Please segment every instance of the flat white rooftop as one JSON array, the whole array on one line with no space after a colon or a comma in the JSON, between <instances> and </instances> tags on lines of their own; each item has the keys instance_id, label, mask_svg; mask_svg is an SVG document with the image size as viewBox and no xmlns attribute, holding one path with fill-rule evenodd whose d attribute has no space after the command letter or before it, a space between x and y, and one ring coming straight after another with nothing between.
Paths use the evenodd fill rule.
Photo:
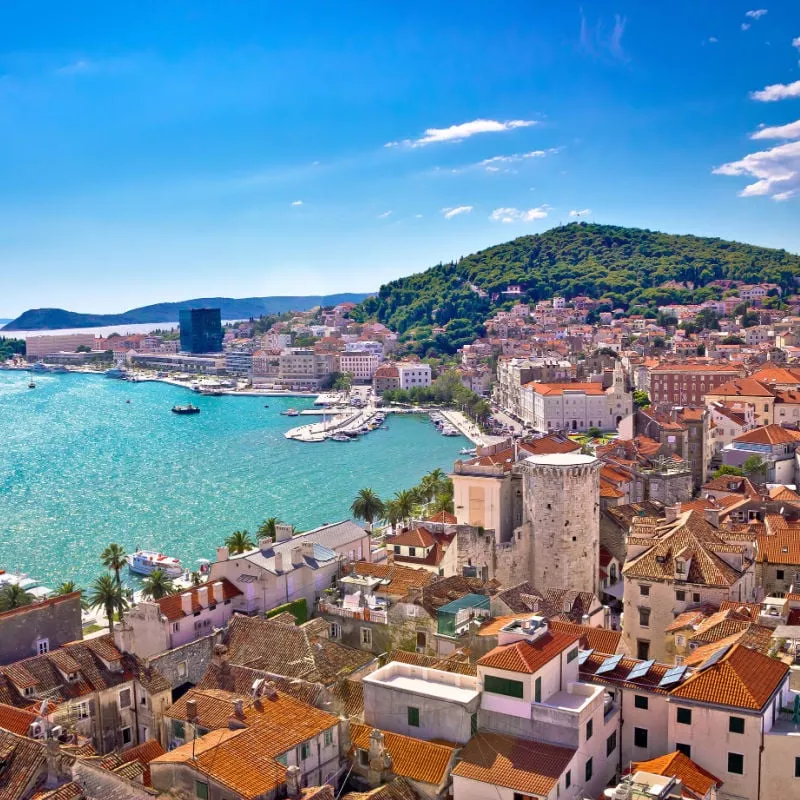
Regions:
<instances>
[{"instance_id":1,"label":"flat white rooftop","mask_svg":"<svg viewBox=\"0 0 800 800\"><path fill-rule=\"evenodd\" d=\"M375 682L391 687L446 700L467 703L480 694L476 690L462 687L446 685L416 677L398 675L385 680Z\"/></svg>"},{"instance_id":2,"label":"flat white rooftop","mask_svg":"<svg viewBox=\"0 0 800 800\"><path fill-rule=\"evenodd\" d=\"M454 673L397 662L390 663L363 678L363 682L378 686L404 691L427 697L465 704L479 697L476 677Z\"/></svg>"},{"instance_id":3,"label":"flat white rooftop","mask_svg":"<svg viewBox=\"0 0 800 800\"><path fill-rule=\"evenodd\" d=\"M558 453L528 456L525 460L529 463L537 465L558 466L575 466L592 464L598 461L594 456L584 455L580 453L574 452L572 453Z\"/></svg>"}]
</instances>

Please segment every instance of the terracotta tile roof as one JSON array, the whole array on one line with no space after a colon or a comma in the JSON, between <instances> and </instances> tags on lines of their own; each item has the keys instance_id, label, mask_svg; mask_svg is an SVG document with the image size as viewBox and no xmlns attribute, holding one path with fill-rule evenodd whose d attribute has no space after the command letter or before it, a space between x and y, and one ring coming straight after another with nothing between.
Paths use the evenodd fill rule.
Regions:
<instances>
[{"instance_id":1,"label":"terracotta tile roof","mask_svg":"<svg viewBox=\"0 0 800 800\"><path fill-rule=\"evenodd\" d=\"M363 561L358 561L352 566L357 575L372 575L387 581L387 585L379 587L378 592L397 596L405 596L410 589L420 589L432 581L435 576L427 570L392 564L382 564Z\"/></svg>"},{"instance_id":2,"label":"terracotta tile roof","mask_svg":"<svg viewBox=\"0 0 800 800\"><path fill-rule=\"evenodd\" d=\"M363 720L364 707L363 684L360 680L345 679L336 683L330 690L337 705L338 714L346 719L355 718Z\"/></svg>"},{"instance_id":3,"label":"terracotta tile roof","mask_svg":"<svg viewBox=\"0 0 800 800\"><path fill-rule=\"evenodd\" d=\"M392 756L392 773L407 779L439 787L445 780L457 749L446 746L383 730L385 750ZM355 748L368 751L370 736L373 726L354 724L350 728L351 739Z\"/></svg>"},{"instance_id":4,"label":"terracotta tile roof","mask_svg":"<svg viewBox=\"0 0 800 800\"><path fill-rule=\"evenodd\" d=\"M697 608L685 611L677 616L665 629L666 634L690 627L694 628L718 610L716 607L709 604L705 604Z\"/></svg>"},{"instance_id":5,"label":"terracotta tile roof","mask_svg":"<svg viewBox=\"0 0 800 800\"><path fill-rule=\"evenodd\" d=\"M800 432L789 429L776 424L769 425L746 432L736 437L733 441L740 443L746 443L774 445L795 443L800 441Z\"/></svg>"},{"instance_id":6,"label":"terracotta tile roof","mask_svg":"<svg viewBox=\"0 0 800 800\"><path fill-rule=\"evenodd\" d=\"M477 456L464 462L465 465L472 466L502 466L505 472L510 472L515 462L514 457L514 449L510 447L495 453Z\"/></svg>"},{"instance_id":7,"label":"terracotta tile roof","mask_svg":"<svg viewBox=\"0 0 800 800\"><path fill-rule=\"evenodd\" d=\"M800 496L793 490L786 486L781 485L770 488L768 495L771 499L783 502L800 503Z\"/></svg>"},{"instance_id":8,"label":"terracotta tile roof","mask_svg":"<svg viewBox=\"0 0 800 800\"><path fill-rule=\"evenodd\" d=\"M725 373L738 374L741 370L737 367L729 365L704 363L663 363L650 369L650 373L659 372L688 372L707 373L720 372Z\"/></svg>"},{"instance_id":9,"label":"terracotta tile roof","mask_svg":"<svg viewBox=\"0 0 800 800\"><path fill-rule=\"evenodd\" d=\"M351 792L344 795L341 800L420 800L420 796L406 780L398 777L393 779L390 783L385 784L367 792Z\"/></svg>"},{"instance_id":10,"label":"terracotta tile roof","mask_svg":"<svg viewBox=\"0 0 800 800\"><path fill-rule=\"evenodd\" d=\"M577 752L573 749L495 733L483 732L475 735L460 753L460 760L452 774L494 786L499 786L528 794L548 797Z\"/></svg>"},{"instance_id":11,"label":"terracotta tile roof","mask_svg":"<svg viewBox=\"0 0 800 800\"><path fill-rule=\"evenodd\" d=\"M37 715L33 712L17 708L6 704L0 703L0 729L14 733L20 736L27 736L31 725L36 721Z\"/></svg>"},{"instance_id":12,"label":"terracotta tile roof","mask_svg":"<svg viewBox=\"0 0 800 800\"><path fill-rule=\"evenodd\" d=\"M760 397L765 398L774 396L773 391L762 383L751 378L740 378L725 383L711 390L707 394L708 396L737 397Z\"/></svg>"},{"instance_id":13,"label":"terracotta tile roof","mask_svg":"<svg viewBox=\"0 0 800 800\"><path fill-rule=\"evenodd\" d=\"M236 615L232 619L226 634L226 641L230 663L267 671L290 678L298 678L326 685L347 676L369 664L375 657L370 653L343 645L325 638L311 635L302 627L294 627L266 619Z\"/></svg>"},{"instance_id":14,"label":"terracotta tile roof","mask_svg":"<svg viewBox=\"0 0 800 800\"><path fill-rule=\"evenodd\" d=\"M185 591L173 594L156 601L160 607L162 612L170 622L188 616L182 609L182 597L188 594L192 597L192 613L202 611L203 607L198 600L198 587L193 587ZM203 584L203 588L208 587L208 605L214 605L241 595L242 593L237 587L226 578L222 578L221 597L216 596L219 592L214 588L214 582Z\"/></svg>"},{"instance_id":15,"label":"terracotta tile roof","mask_svg":"<svg viewBox=\"0 0 800 800\"><path fill-rule=\"evenodd\" d=\"M398 545L414 547L427 548L434 546L437 542L431 533L423 527L419 527L411 530L406 530L395 536L391 537L387 537L387 544L390 546Z\"/></svg>"},{"instance_id":16,"label":"terracotta tile roof","mask_svg":"<svg viewBox=\"0 0 800 800\"><path fill-rule=\"evenodd\" d=\"M580 450L580 444L574 441L556 434L551 434L537 439L534 439L520 444L520 450L535 455L540 455L575 452Z\"/></svg>"},{"instance_id":17,"label":"terracotta tile roof","mask_svg":"<svg viewBox=\"0 0 800 800\"><path fill-rule=\"evenodd\" d=\"M707 703L760 711L784 680L789 670L788 665L736 643L714 664L691 675L686 681L671 692L673 697Z\"/></svg>"},{"instance_id":18,"label":"terracotta tile roof","mask_svg":"<svg viewBox=\"0 0 800 800\"><path fill-rule=\"evenodd\" d=\"M684 662L687 666L699 666L717 651L738 643L745 647L759 652L764 655L768 655L772 645L772 634L775 630L755 623L750 626L719 640L703 645L692 650L690 654L685 657Z\"/></svg>"},{"instance_id":19,"label":"terracotta tile roof","mask_svg":"<svg viewBox=\"0 0 800 800\"><path fill-rule=\"evenodd\" d=\"M573 590L550 588L540 591L527 581L499 592L495 595L514 613L535 613L550 618L556 617L579 623L592 609L598 603L592 592L580 592Z\"/></svg>"},{"instance_id":20,"label":"terracotta tile roof","mask_svg":"<svg viewBox=\"0 0 800 800\"><path fill-rule=\"evenodd\" d=\"M712 643L746 630L753 624L749 614L740 614L736 609L725 609L717 612L699 623L690 638L694 642L701 644Z\"/></svg>"},{"instance_id":21,"label":"terracotta tile roof","mask_svg":"<svg viewBox=\"0 0 800 800\"><path fill-rule=\"evenodd\" d=\"M760 603L752 603L738 602L734 600L723 600L720 604L720 611L731 609L736 610L739 614L746 615L753 621L757 621L759 617L761 609Z\"/></svg>"},{"instance_id":22,"label":"terracotta tile roof","mask_svg":"<svg viewBox=\"0 0 800 800\"><path fill-rule=\"evenodd\" d=\"M184 763L207 775L248 800L273 791L284 783L286 769L274 759L338 724L338 718L279 692L273 698L263 697L257 701L245 700L241 722L245 726L234 731L226 727L212 731L192 742L181 746L153 760L151 766L168 763ZM228 706L232 709L232 700L236 695L229 695Z\"/></svg>"},{"instance_id":23,"label":"terracotta tile roof","mask_svg":"<svg viewBox=\"0 0 800 800\"><path fill-rule=\"evenodd\" d=\"M4 767L0 774L0 800L19 800L38 779L46 769L46 760L44 747L41 743L0 730L0 762L4 762Z\"/></svg>"},{"instance_id":24,"label":"terracotta tile roof","mask_svg":"<svg viewBox=\"0 0 800 800\"><path fill-rule=\"evenodd\" d=\"M82 787L76 783L71 781L51 791L40 791L33 794L31 800L82 800L85 796Z\"/></svg>"},{"instance_id":25,"label":"terracotta tile roof","mask_svg":"<svg viewBox=\"0 0 800 800\"><path fill-rule=\"evenodd\" d=\"M149 763L165 753L164 749L158 741L154 739L149 739L141 744L132 748L122 751L119 755L124 764L134 761L139 763L143 768L143 781L145 786L152 786Z\"/></svg>"},{"instance_id":26,"label":"terracotta tile roof","mask_svg":"<svg viewBox=\"0 0 800 800\"><path fill-rule=\"evenodd\" d=\"M794 527L777 531L773 534L761 535L757 537L758 554L756 559L761 563L781 564L795 566L800 565L800 528Z\"/></svg>"},{"instance_id":27,"label":"terracotta tile roof","mask_svg":"<svg viewBox=\"0 0 800 800\"><path fill-rule=\"evenodd\" d=\"M562 395L566 392L582 392L588 395L604 395L606 391L600 383L545 383L532 382L524 384L524 388L529 389L538 394L548 396L557 396Z\"/></svg>"},{"instance_id":28,"label":"terracotta tile roof","mask_svg":"<svg viewBox=\"0 0 800 800\"><path fill-rule=\"evenodd\" d=\"M562 652L580 640L580 633L573 631L568 633L549 630L532 641L524 640L505 645L499 645L478 660L478 666L529 674L533 674Z\"/></svg>"},{"instance_id":29,"label":"terracotta tile roof","mask_svg":"<svg viewBox=\"0 0 800 800\"><path fill-rule=\"evenodd\" d=\"M447 511L443 510L425 519L425 521L433 523L448 524L457 524L457 516Z\"/></svg>"},{"instance_id":30,"label":"terracotta tile roof","mask_svg":"<svg viewBox=\"0 0 800 800\"><path fill-rule=\"evenodd\" d=\"M775 390L775 403L790 404L795 405L800 404L800 392L794 389L787 390Z\"/></svg>"},{"instance_id":31,"label":"terracotta tile roof","mask_svg":"<svg viewBox=\"0 0 800 800\"><path fill-rule=\"evenodd\" d=\"M591 649L599 653L612 655L618 651L622 635L622 631L614 631L606 628L594 627L556 620L552 620L548 623L551 631L567 634L572 634L580 636L580 645L582 649Z\"/></svg>"},{"instance_id":32,"label":"terracotta tile roof","mask_svg":"<svg viewBox=\"0 0 800 800\"><path fill-rule=\"evenodd\" d=\"M699 511L691 510L679 514L674 522L660 522L652 546L639 555L628 561L622 569L625 577L674 582L676 574L676 557L690 559L689 568L682 580L688 584L730 587L738 581L743 573L728 564L718 553L736 552L706 520Z\"/></svg>"},{"instance_id":33,"label":"terracotta tile roof","mask_svg":"<svg viewBox=\"0 0 800 800\"><path fill-rule=\"evenodd\" d=\"M752 374L751 378L766 384L796 384L800 385L800 371L791 368L777 367L765 367Z\"/></svg>"},{"instance_id":34,"label":"terracotta tile roof","mask_svg":"<svg viewBox=\"0 0 800 800\"><path fill-rule=\"evenodd\" d=\"M688 789L699 800L705 797L713 787L718 788L722 786L723 781L701 767L682 752L677 751L648 761L632 762L631 772L642 771L666 777L676 777L683 783L684 791Z\"/></svg>"},{"instance_id":35,"label":"terracotta tile roof","mask_svg":"<svg viewBox=\"0 0 800 800\"><path fill-rule=\"evenodd\" d=\"M708 481L702 486L702 490L707 491L715 491L733 493L744 495L753 499L759 499L759 493L748 478L740 476L726 475L722 475Z\"/></svg>"},{"instance_id":36,"label":"terracotta tile roof","mask_svg":"<svg viewBox=\"0 0 800 800\"><path fill-rule=\"evenodd\" d=\"M592 653L579 667L579 672L581 679L589 682L629 689L640 689L659 694L669 695L669 688L659 687L659 683L664 676L673 667L663 664L655 663L644 676L628 681L627 676L633 672L634 668L640 665L644 661L631 658L623 658L614 670L598 675L594 674L607 658L606 654Z\"/></svg>"}]
</instances>

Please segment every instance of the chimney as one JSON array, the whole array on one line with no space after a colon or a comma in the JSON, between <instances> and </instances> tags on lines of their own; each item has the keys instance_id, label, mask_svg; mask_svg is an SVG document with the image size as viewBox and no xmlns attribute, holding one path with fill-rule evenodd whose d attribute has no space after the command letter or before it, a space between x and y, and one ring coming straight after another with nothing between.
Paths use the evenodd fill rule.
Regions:
<instances>
[{"instance_id":1,"label":"chimney","mask_svg":"<svg viewBox=\"0 0 800 800\"><path fill-rule=\"evenodd\" d=\"M201 608L207 608L209 604L208 601L208 585L197 587L197 598Z\"/></svg>"},{"instance_id":2,"label":"chimney","mask_svg":"<svg viewBox=\"0 0 800 800\"><path fill-rule=\"evenodd\" d=\"M302 551L302 555L306 558L314 559L314 542L310 541L303 541L301 544Z\"/></svg>"},{"instance_id":3,"label":"chimney","mask_svg":"<svg viewBox=\"0 0 800 800\"><path fill-rule=\"evenodd\" d=\"M272 546L272 537L265 537L258 540L258 546L260 551L265 552L271 550Z\"/></svg>"},{"instance_id":4,"label":"chimney","mask_svg":"<svg viewBox=\"0 0 800 800\"><path fill-rule=\"evenodd\" d=\"M675 522L681 513L681 503L679 502L671 506L665 506L665 521L668 523Z\"/></svg>"},{"instance_id":5,"label":"chimney","mask_svg":"<svg viewBox=\"0 0 800 800\"><path fill-rule=\"evenodd\" d=\"M281 542L290 540L293 534L293 530L291 525L281 523L275 525L276 542Z\"/></svg>"},{"instance_id":6,"label":"chimney","mask_svg":"<svg viewBox=\"0 0 800 800\"><path fill-rule=\"evenodd\" d=\"M193 613L192 593L191 591L187 591L181 594L181 607L184 614L188 616Z\"/></svg>"},{"instance_id":7,"label":"chimney","mask_svg":"<svg viewBox=\"0 0 800 800\"><path fill-rule=\"evenodd\" d=\"M275 699L277 696L277 687L274 681L269 680L265 682L262 687L262 696L268 699Z\"/></svg>"},{"instance_id":8,"label":"chimney","mask_svg":"<svg viewBox=\"0 0 800 800\"><path fill-rule=\"evenodd\" d=\"M186 717L189 722L194 723L197 719L197 701L193 699L189 699L186 703Z\"/></svg>"},{"instance_id":9,"label":"chimney","mask_svg":"<svg viewBox=\"0 0 800 800\"><path fill-rule=\"evenodd\" d=\"M304 564L302 552L302 548L299 546L291 548L291 562L293 566L298 566Z\"/></svg>"},{"instance_id":10,"label":"chimney","mask_svg":"<svg viewBox=\"0 0 800 800\"><path fill-rule=\"evenodd\" d=\"M222 581L215 581L211 586L213 593L214 602L219 603L223 601L224 597L224 585Z\"/></svg>"},{"instance_id":11,"label":"chimney","mask_svg":"<svg viewBox=\"0 0 800 800\"><path fill-rule=\"evenodd\" d=\"M704 508L704 514L705 520L711 525L716 528L720 528L720 514L719 509L713 508Z\"/></svg>"},{"instance_id":12,"label":"chimney","mask_svg":"<svg viewBox=\"0 0 800 800\"><path fill-rule=\"evenodd\" d=\"M227 561L229 557L229 551L228 547L224 546L217 547L217 561L222 562Z\"/></svg>"},{"instance_id":13,"label":"chimney","mask_svg":"<svg viewBox=\"0 0 800 800\"><path fill-rule=\"evenodd\" d=\"M276 552L274 556L274 565L275 571L279 573L283 571L283 552Z\"/></svg>"},{"instance_id":14,"label":"chimney","mask_svg":"<svg viewBox=\"0 0 800 800\"><path fill-rule=\"evenodd\" d=\"M391 768L391 758L385 748L384 735L379 729L373 729L370 735L370 740L368 753L369 759L368 781L373 786L377 786L385 782L386 774Z\"/></svg>"},{"instance_id":15,"label":"chimney","mask_svg":"<svg viewBox=\"0 0 800 800\"><path fill-rule=\"evenodd\" d=\"M236 718L240 719L244 719L243 699L236 699L231 702L233 702L233 714Z\"/></svg>"},{"instance_id":16,"label":"chimney","mask_svg":"<svg viewBox=\"0 0 800 800\"><path fill-rule=\"evenodd\" d=\"M228 663L228 649L226 645L222 644L216 644L213 649L212 662L213 664L220 665Z\"/></svg>"},{"instance_id":17,"label":"chimney","mask_svg":"<svg viewBox=\"0 0 800 800\"><path fill-rule=\"evenodd\" d=\"M289 765L286 770L286 790L287 798L294 800L301 797L301 771L299 767L295 765Z\"/></svg>"}]
</instances>

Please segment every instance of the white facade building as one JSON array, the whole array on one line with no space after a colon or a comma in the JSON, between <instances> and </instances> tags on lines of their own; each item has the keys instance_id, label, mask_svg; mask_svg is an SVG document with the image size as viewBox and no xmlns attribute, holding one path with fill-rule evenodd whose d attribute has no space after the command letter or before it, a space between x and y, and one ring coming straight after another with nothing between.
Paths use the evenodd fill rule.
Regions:
<instances>
[{"instance_id":1,"label":"white facade building","mask_svg":"<svg viewBox=\"0 0 800 800\"><path fill-rule=\"evenodd\" d=\"M397 363L397 368L399 373L400 385L400 389L409 390L415 388L419 388L430 387L432 380L431 365L420 363Z\"/></svg>"},{"instance_id":2,"label":"white facade building","mask_svg":"<svg viewBox=\"0 0 800 800\"><path fill-rule=\"evenodd\" d=\"M338 354L339 372L352 375L354 382L371 382L380 362L380 357L374 353L361 350L345 352Z\"/></svg>"}]
</instances>

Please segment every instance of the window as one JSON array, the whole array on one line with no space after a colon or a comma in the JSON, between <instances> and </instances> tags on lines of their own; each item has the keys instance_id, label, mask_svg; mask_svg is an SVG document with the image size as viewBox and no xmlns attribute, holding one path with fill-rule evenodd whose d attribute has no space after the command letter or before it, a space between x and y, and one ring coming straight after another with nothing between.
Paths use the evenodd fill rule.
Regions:
<instances>
[{"instance_id":1,"label":"window","mask_svg":"<svg viewBox=\"0 0 800 800\"><path fill-rule=\"evenodd\" d=\"M410 727L420 727L419 708L410 706L407 709L407 722Z\"/></svg>"},{"instance_id":2,"label":"window","mask_svg":"<svg viewBox=\"0 0 800 800\"><path fill-rule=\"evenodd\" d=\"M593 759L589 758L586 762L585 767L585 779L587 782L591 780L593 772Z\"/></svg>"},{"instance_id":3,"label":"window","mask_svg":"<svg viewBox=\"0 0 800 800\"><path fill-rule=\"evenodd\" d=\"M691 725L692 721L692 713L691 709L687 708L678 707L677 710L676 721L680 724Z\"/></svg>"},{"instance_id":4,"label":"window","mask_svg":"<svg viewBox=\"0 0 800 800\"><path fill-rule=\"evenodd\" d=\"M611 755L616 749L617 743L617 735L615 730L607 739L606 747L606 751L607 757Z\"/></svg>"},{"instance_id":5,"label":"window","mask_svg":"<svg viewBox=\"0 0 800 800\"><path fill-rule=\"evenodd\" d=\"M571 770L566 771L565 782L565 788L569 788L571 785Z\"/></svg>"},{"instance_id":6,"label":"window","mask_svg":"<svg viewBox=\"0 0 800 800\"><path fill-rule=\"evenodd\" d=\"M180 624L179 622L175 622L172 626L172 630L174 633L179 632L180 628Z\"/></svg>"},{"instance_id":7,"label":"window","mask_svg":"<svg viewBox=\"0 0 800 800\"><path fill-rule=\"evenodd\" d=\"M701 599L700 593L693 593L693 601L694 603L698 603L702 600Z\"/></svg>"},{"instance_id":8,"label":"window","mask_svg":"<svg viewBox=\"0 0 800 800\"><path fill-rule=\"evenodd\" d=\"M303 761L309 758L311 753L311 748L309 742L304 742L300 744L299 753L299 760Z\"/></svg>"},{"instance_id":9,"label":"window","mask_svg":"<svg viewBox=\"0 0 800 800\"><path fill-rule=\"evenodd\" d=\"M130 688L126 688L119 692L119 705L120 709L131 708L131 692Z\"/></svg>"},{"instance_id":10,"label":"window","mask_svg":"<svg viewBox=\"0 0 800 800\"><path fill-rule=\"evenodd\" d=\"M394 553L398 555L401 554L401 548L399 545L395 545L394 548Z\"/></svg>"},{"instance_id":11,"label":"window","mask_svg":"<svg viewBox=\"0 0 800 800\"><path fill-rule=\"evenodd\" d=\"M341 634L341 629L339 623L331 623L329 627L329 637L332 639L339 639Z\"/></svg>"},{"instance_id":12,"label":"window","mask_svg":"<svg viewBox=\"0 0 800 800\"><path fill-rule=\"evenodd\" d=\"M642 660L648 660L649 656L649 646L650 644L648 640L637 640L637 659Z\"/></svg>"},{"instance_id":13,"label":"window","mask_svg":"<svg viewBox=\"0 0 800 800\"><path fill-rule=\"evenodd\" d=\"M645 597L649 597L650 591L650 586L648 585L640 585L639 590L640 592L640 596Z\"/></svg>"},{"instance_id":14,"label":"window","mask_svg":"<svg viewBox=\"0 0 800 800\"><path fill-rule=\"evenodd\" d=\"M177 673L179 678L185 678L188 673L188 666L186 661L180 661L177 666Z\"/></svg>"},{"instance_id":15,"label":"window","mask_svg":"<svg viewBox=\"0 0 800 800\"><path fill-rule=\"evenodd\" d=\"M522 698L524 694L523 682L498 677L490 675L486 675L484 679L484 690L488 692L499 694L511 697Z\"/></svg>"},{"instance_id":16,"label":"window","mask_svg":"<svg viewBox=\"0 0 800 800\"><path fill-rule=\"evenodd\" d=\"M175 739L181 740L185 740L185 725L182 720L172 719L172 734Z\"/></svg>"},{"instance_id":17,"label":"window","mask_svg":"<svg viewBox=\"0 0 800 800\"><path fill-rule=\"evenodd\" d=\"M578 657L579 652L578 648L575 648L567 654L567 663L570 663Z\"/></svg>"},{"instance_id":18,"label":"window","mask_svg":"<svg viewBox=\"0 0 800 800\"><path fill-rule=\"evenodd\" d=\"M427 646L427 636L426 632L422 631L418 631L416 634L416 647L418 648L425 649Z\"/></svg>"},{"instance_id":19,"label":"window","mask_svg":"<svg viewBox=\"0 0 800 800\"><path fill-rule=\"evenodd\" d=\"M586 741L592 738L593 732L593 720L591 719L586 722Z\"/></svg>"},{"instance_id":20,"label":"window","mask_svg":"<svg viewBox=\"0 0 800 800\"><path fill-rule=\"evenodd\" d=\"M329 729L324 732L323 746L328 747L333 743L333 729Z\"/></svg>"},{"instance_id":21,"label":"window","mask_svg":"<svg viewBox=\"0 0 800 800\"><path fill-rule=\"evenodd\" d=\"M75 714L77 719L80 720L88 719L90 715L90 706L89 702L82 702L74 705Z\"/></svg>"},{"instance_id":22,"label":"window","mask_svg":"<svg viewBox=\"0 0 800 800\"><path fill-rule=\"evenodd\" d=\"M739 734L743 734L745 730L745 719L739 717L731 716L729 719L729 732Z\"/></svg>"},{"instance_id":23,"label":"window","mask_svg":"<svg viewBox=\"0 0 800 800\"><path fill-rule=\"evenodd\" d=\"M130 727L123 727L121 730L123 746L131 743L132 739L132 731Z\"/></svg>"},{"instance_id":24,"label":"window","mask_svg":"<svg viewBox=\"0 0 800 800\"><path fill-rule=\"evenodd\" d=\"M675 746L676 750L681 752L689 758L691 758L691 746L684 743L680 743L676 742Z\"/></svg>"},{"instance_id":25,"label":"window","mask_svg":"<svg viewBox=\"0 0 800 800\"><path fill-rule=\"evenodd\" d=\"M208 784L200 781L195 781L195 791L196 797L200 800L208 800Z\"/></svg>"},{"instance_id":26,"label":"window","mask_svg":"<svg viewBox=\"0 0 800 800\"><path fill-rule=\"evenodd\" d=\"M534 690L534 701L538 703L542 702L541 701L542 687L542 681L541 677L537 677L535 681Z\"/></svg>"},{"instance_id":27,"label":"window","mask_svg":"<svg viewBox=\"0 0 800 800\"><path fill-rule=\"evenodd\" d=\"M281 764L285 766L288 766L288 754L285 753L275 758L276 761ZM365 751L361 751L359 752L363 752Z\"/></svg>"},{"instance_id":28,"label":"window","mask_svg":"<svg viewBox=\"0 0 800 800\"><path fill-rule=\"evenodd\" d=\"M795 757L795 776L796 778L800 778L800 757Z\"/></svg>"},{"instance_id":29,"label":"window","mask_svg":"<svg viewBox=\"0 0 800 800\"><path fill-rule=\"evenodd\" d=\"M416 548L414 547L409 547L409 556L412 557L416 556Z\"/></svg>"},{"instance_id":30,"label":"window","mask_svg":"<svg viewBox=\"0 0 800 800\"><path fill-rule=\"evenodd\" d=\"M651 611L649 608L639 608L639 623L641 627L649 627L649 623Z\"/></svg>"},{"instance_id":31,"label":"window","mask_svg":"<svg viewBox=\"0 0 800 800\"><path fill-rule=\"evenodd\" d=\"M361 627L361 645L363 646L372 647L372 630L367 627Z\"/></svg>"},{"instance_id":32,"label":"window","mask_svg":"<svg viewBox=\"0 0 800 800\"><path fill-rule=\"evenodd\" d=\"M49 652L49 640L45 638L36 641L36 649L38 656Z\"/></svg>"},{"instance_id":33,"label":"window","mask_svg":"<svg viewBox=\"0 0 800 800\"><path fill-rule=\"evenodd\" d=\"M676 600L676 601L683 602L685 601L685 591L681 590L675 592Z\"/></svg>"},{"instance_id":34,"label":"window","mask_svg":"<svg viewBox=\"0 0 800 800\"><path fill-rule=\"evenodd\" d=\"M640 695L634 695L634 707L640 709L647 710L649 706L649 697Z\"/></svg>"},{"instance_id":35,"label":"window","mask_svg":"<svg viewBox=\"0 0 800 800\"><path fill-rule=\"evenodd\" d=\"M776 579L779 580L784 580L784 570L776 570Z\"/></svg>"},{"instance_id":36,"label":"window","mask_svg":"<svg viewBox=\"0 0 800 800\"><path fill-rule=\"evenodd\" d=\"M635 727L634 730L634 746L638 748L647 748L648 744L648 733L647 729Z\"/></svg>"},{"instance_id":37,"label":"window","mask_svg":"<svg viewBox=\"0 0 800 800\"><path fill-rule=\"evenodd\" d=\"M743 755L736 753L728 753L728 773L743 774Z\"/></svg>"}]
</instances>

